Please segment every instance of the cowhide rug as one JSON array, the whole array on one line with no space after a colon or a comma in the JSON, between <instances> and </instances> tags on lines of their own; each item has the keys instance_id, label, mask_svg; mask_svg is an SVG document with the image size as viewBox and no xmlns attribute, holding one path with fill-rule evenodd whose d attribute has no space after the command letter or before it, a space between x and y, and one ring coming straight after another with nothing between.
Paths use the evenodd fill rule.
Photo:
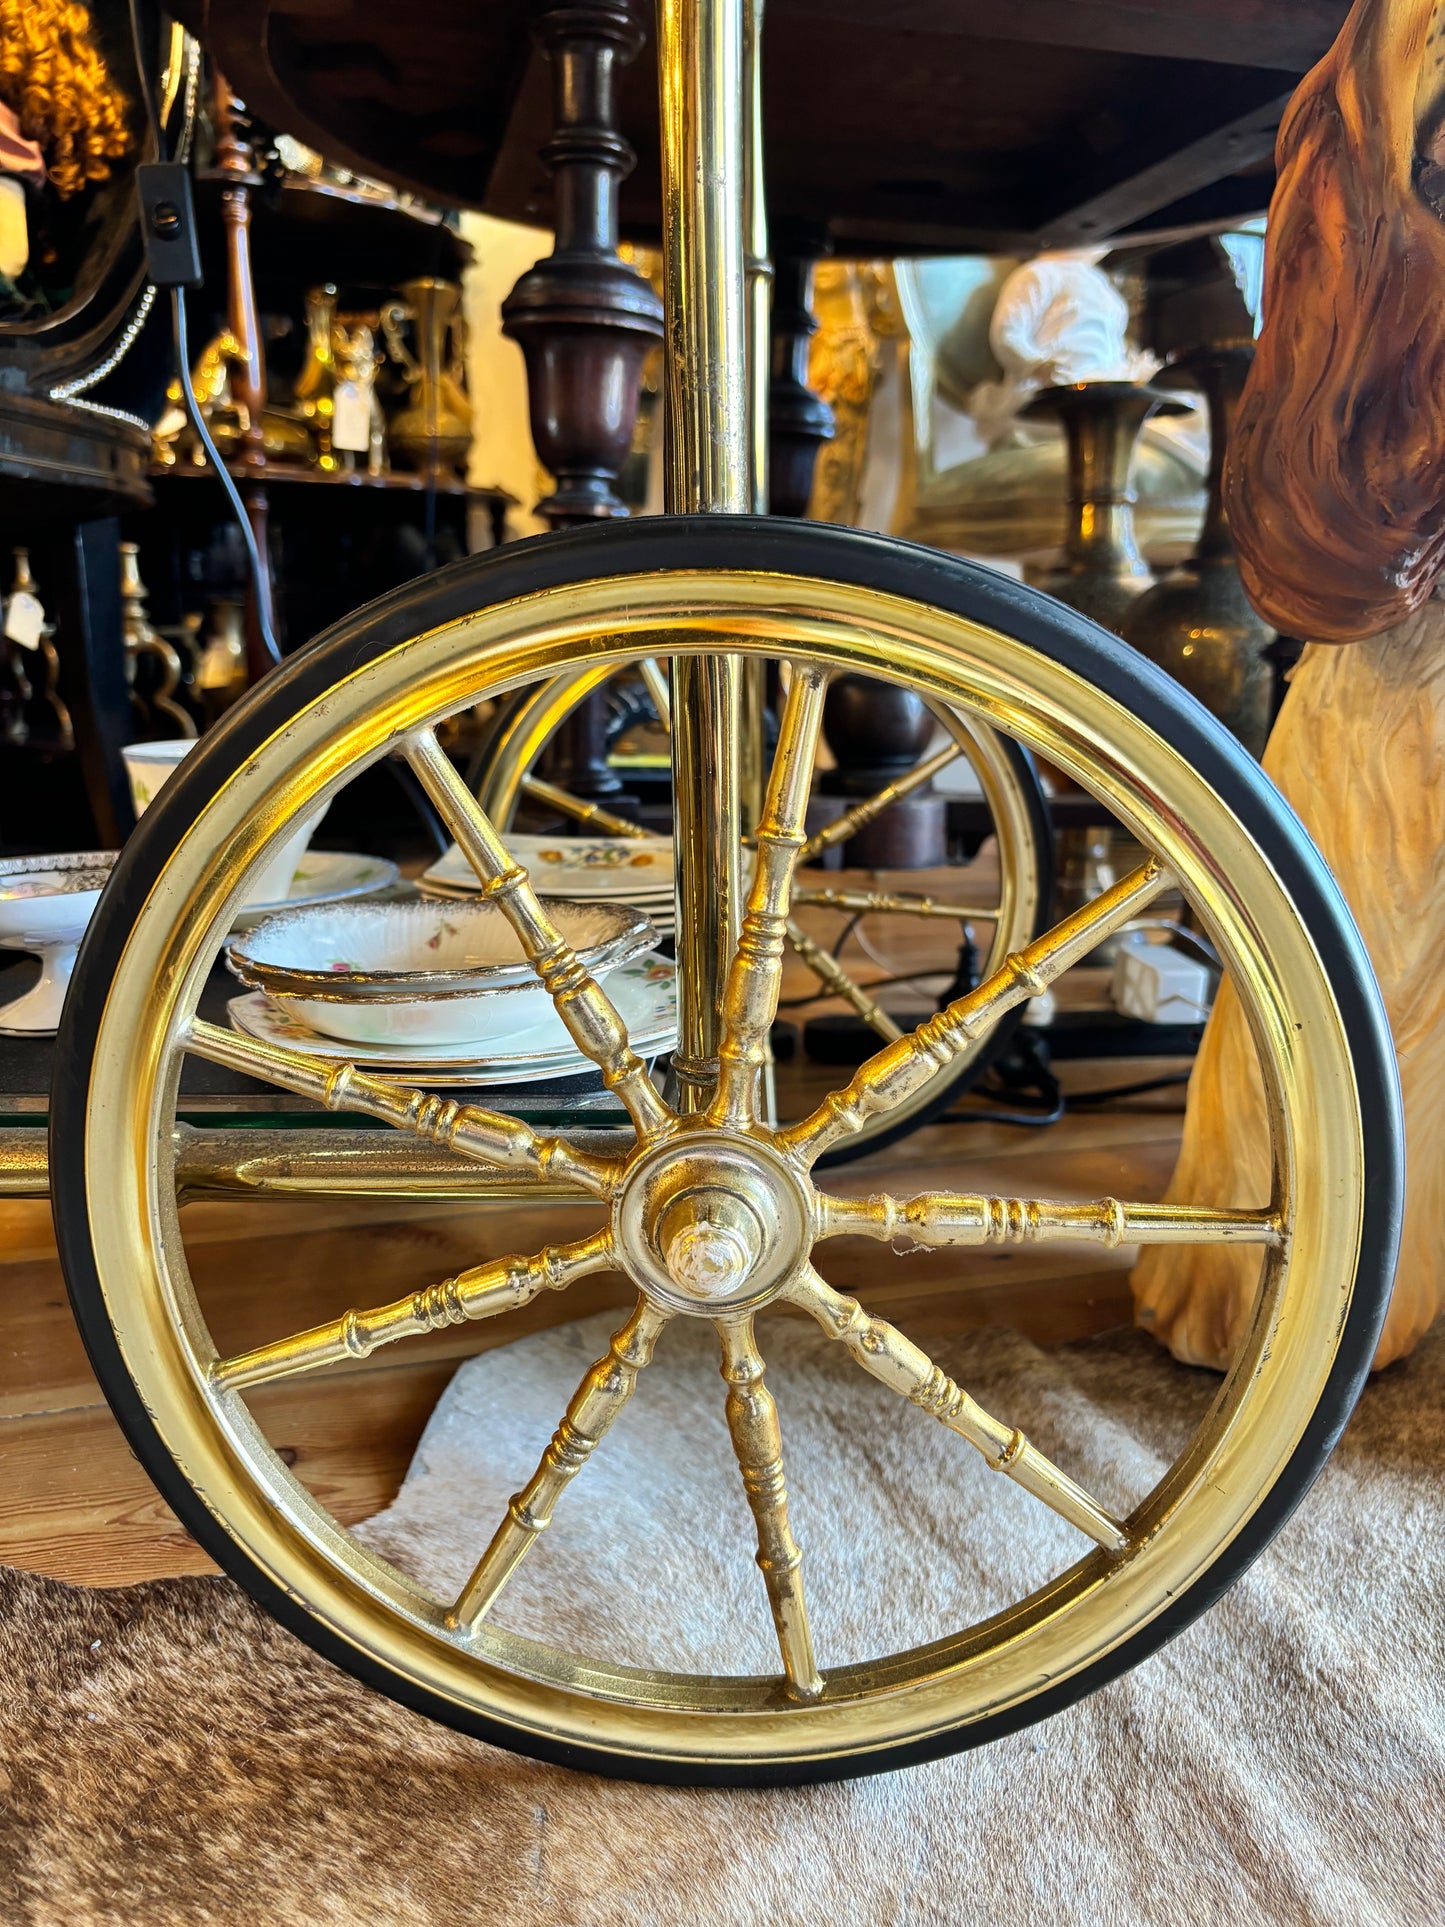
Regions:
<instances>
[{"instance_id":1,"label":"cowhide rug","mask_svg":"<svg viewBox=\"0 0 1445 1927\"><path fill-rule=\"evenodd\" d=\"M1307 1923L1417 1927L1445 1921L1445 1331L1372 1382L1330 1469L1278 1540L1220 1605L1162 1652L1077 1708L979 1753L846 1785L760 1793L658 1789L584 1777L514 1758L432 1726L334 1673L222 1581L172 1581L115 1592L79 1590L10 1571L0 1576L0 1922L39 1927L418 1923L418 1927L744 1927L949 1922L999 1927ZM823 1661L929 1636L1047 1568L1071 1542L939 1427L896 1403L803 1327L769 1319L761 1325L785 1430L793 1504ZM505 1597L504 1621L635 1659L770 1667L766 1610L726 1440L711 1334L682 1320L669 1330L627 1413L559 1508L552 1532ZM532 1338L464 1365L441 1400L397 1502L364 1530L404 1565L449 1587L469 1565L615 1320L609 1317ZM1212 1394L1214 1380L1173 1363L1138 1333L1045 1353L996 1331L934 1348L947 1367L1115 1500L1145 1484Z\"/></svg>"}]
</instances>

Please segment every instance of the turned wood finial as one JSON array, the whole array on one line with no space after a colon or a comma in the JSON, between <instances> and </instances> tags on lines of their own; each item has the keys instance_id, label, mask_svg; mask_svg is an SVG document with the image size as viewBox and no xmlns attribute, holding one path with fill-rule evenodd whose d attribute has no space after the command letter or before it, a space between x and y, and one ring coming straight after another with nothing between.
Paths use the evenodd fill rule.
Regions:
<instances>
[{"instance_id":1,"label":"turned wood finial","mask_svg":"<svg viewBox=\"0 0 1445 1927\"><path fill-rule=\"evenodd\" d=\"M255 295L250 243L252 193L261 183L243 104L235 98L223 74L213 67L211 105L215 137L215 170L222 183L222 219L226 231L228 327L241 352L231 369L231 390L241 418L237 463L242 471L242 499L262 566L247 598L246 644L248 680L256 681L271 665L263 639L261 613L274 625L274 600L269 561L268 500L263 484L267 461L264 445L263 413L267 399L264 343Z\"/></svg>"},{"instance_id":2,"label":"turned wood finial","mask_svg":"<svg viewBox=\"0 0 1445 1927\"><path fill-rule=\"evenodd\" d=\"M1281 125L1277 151L1278 180L1267 231L1263 325L1227 465L1226 498L1243 580L1255 607L1285 633L1331 642L1357 641L1394 625L1427 601L1445 564L1445 246L1445 113L1436 81L1441 29L1439 0L1358 0L1335 45L1300 86Z\"/></svg>"},{"instance_id":3,"label":"turned wood finial","mask_svg":"<svg viewBox=\"0 0 1445 1927\"><path fill-rule=\"evenodd\" d=\"M213 71L212 114L215 133L215 170L223 183L221 199L228 263L228 325L241 353L232 366L231 386L241 413L239 462L246 468L262 469L266 466L261 415L267 398L264 349L255 299L250 250L251 194L262 183L240 106L219 70Z\"/></svg>"},{"instance_id":4,"label":"turned wood finial","mask_svg":"<svg viewBox=\"0 0 1445 1927\"><path fill-rule=\"evenodd\" d=\"M799 517L806 516L819 449L835 434L835 420L831 407L809 387L809 345L818 325L809 303L813 256L788 238L779 249L775 276L771 325L771 370L768 397L769 447L769 506L772 513Z\"/></svg>"},{"instance_id":5,"label":"turned wood finial","mask_svg":"<svg viewBox=\"0 0 1445 1927\"><path fill-rule=\"evenodd\" d=\"M650 284L617 254L619 183L635 165L635 153L616 128L615 75L644 44L640 16L628 0L567 0L538 7L534 25L553 67L554 131L541 153L554 182L556 239L553 253L523 275L502 307L504 332L520 344L527 362L532 435L540 458L558 484L537 510L554 528L626 514L614 484L631 446L644 358L663 333L662 305Z\"/></svg>"}]
</instances>

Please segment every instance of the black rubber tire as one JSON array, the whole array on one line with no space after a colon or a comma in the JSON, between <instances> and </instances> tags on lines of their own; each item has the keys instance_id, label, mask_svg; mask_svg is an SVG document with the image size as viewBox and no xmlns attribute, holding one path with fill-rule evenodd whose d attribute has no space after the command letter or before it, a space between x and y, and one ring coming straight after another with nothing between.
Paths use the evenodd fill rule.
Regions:
<instances>
[{"instance_id":1,"label":"black rubber tire","mask_svg":"<svg viewBox=\"0 0 1445 1927\"><path fill-rule=\"evenodd\" d=\"M774 1785L843 1778L910 1765L999 1738L1067 1707L1140 1662L1209 1607L1273 1538L1321 1470L1360 1394L1388 1303L1399 1232L1404 1167L1398 1088L1388 1027L1363 944L1325 863L1282 798L1239 744L1165 674L1114 637L1056 602L987 569L895 540L822 525L761 519L692 517L651 519L545 536L464 561L396 591L334 627L252 691L183 765L128 844L98 907L78 960L61 1029L51 1110L50 1169L56 1231L72 1306L96 1375L132 1448L163 1496L203 1548L265 1609L319 1652L402 1704L491 1743L518 1750L516 1735L481 1716L465 1714L343 1643L254 1564L188 1485L159 1437L123 1364L104 1306L90 1239L84 1130L95 1043L108 989L134 917L172 848L216 785L301 705L381 651L481 606L574 580L687 568L765 570L863 585L956 613L1006 633L1091 680L1169 741L1221 794L1271 860L1325 963L1350 1040L1362 1111L1366 1176L1363 1238L1348 1318L1325 1390L1287 1467L1247 1524L1204 1574L1166 1610L1099 1662L1005 1713L914 1743L894 1744L826 1763L770 1761L715 1767L626 1759L583 1747L529 1739L525 1751L581 1770L681 1784Z\"/></svg>"}]
</instances>

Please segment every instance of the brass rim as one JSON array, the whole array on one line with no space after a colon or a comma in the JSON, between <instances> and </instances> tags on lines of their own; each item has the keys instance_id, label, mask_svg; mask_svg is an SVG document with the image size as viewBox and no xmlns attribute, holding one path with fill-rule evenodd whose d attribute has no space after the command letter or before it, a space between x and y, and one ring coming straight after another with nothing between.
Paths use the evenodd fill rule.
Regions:
<instances>
[{"instance_id":1,"label":"brass rim","mask_svg":"<svg viewBox=\"0 0 1445 1927\"><path fill-rule=\"evenodd\" d=\"M437 1702L529 1743L644 1763L826 1762L913 1743L1003 1712L1097 1664L1189 1590L1250 1520L1287 1466L1329 1379L1353 1288L1363 1225L1364 1151L1350 1047L1324 964L1268 858L1238 818L1168 743L1076 672L968 619L861 587L765 573L696 570L589 581L514 599L387 650L307 705L217 791L171 857L132 926L95 1041L86 1132L88 1203L96 1273L122 1358L150 1420L185 1478L256 1567L359 1656ZM518 927L569 1022L633 1114L644 1146L628 1166L537 1135L520 1122L441 1103L349 1071L309 1076L334 1106L369 1111L470 1155L620 1198L610 1236L627 1250L632 1209L675 1290L644 1295L572 1406L560 1458L581 1460L642 1372L658 1330L700 1278L717 1289L733 1435L759 1525L783 1669L792 1682L652 1673L562 1653L497 1628L480 1615L574 1465L546 1459L458 1601L433 1600L338 1527L272 1451L243 1404L258 1357L219 1362L191 1287L176 1209L170 1130L182 1052L196 1048L287 1083L286 1055L211 1033L193 1020L196 998L250 873L314 800L399 741ZM814 1199L817 1235L863 1228L948 1244L1015 1232L1118 1240L1244 1237L1267 1251L1255 1318L1209 1416L1164 1479L1120 1522L1033 1451L1022 1433L978 1409L899 1334L828 1291L806 1262L767 1293L800 1300L862 1361L1100 1544L1027 1600L927 1648L841 1669L812 1654L774 1452L776 1423L753 1342L749 1225L727 1219L734 1202L792 1227L811 1155L920 1072L917 1060L1044 982L1174 878L1202 915L1250 1016L1269 1100L1276 1180L1267 1206L1231 1212L930 1197L879 1203L866 1226L857 1205ZM825 666L893 679L999 726L1081 781L1155 854L1148 865L1031 947L933 1025L914 1052L885 1049L833 1100L774 1140L755 1120L755 1073L770 967L800 834L798 799ZM588 658L620 664L659 649L782 656L798 667L760 841L765 855L729 986L722 1083L710 1114L670 1123L596 994L550 938L534 898L429 734L429 725L486 693L503 693ZM597 1265L606 1232L571 1247L483 1267L404 1302L262 1350L340 1344L348 1353L461 1316L483 1315ZM697 1139L691 1185L659 1179L654 1146ZM746 1183L729 1184L718 1138L746 1168Z\"/></svg>"},{"instance_id":2,"label":"brass rim","mask_svg":"<svg viewBox=\"0 0 1445 1927\"><path fill-rule=\"evenodd\" d=\"M1047 909L1034 803L996 730L971 715L935 703L932 712L948 740L906 777L850 807L845 815L810 838L797 859L804 865L879 814L896 799L961 756L974 771L992 820L998 849L999 885L996 903L985 906L961 906L919 895L833 889L811 877L792 891L794 904L818 904L858 915L953 916L960 922L987 923L992 933L981 952L981 976L987 977L1039 931ZM549 678L506 716L490 742L475 782L479 801L493 823L507 830L524 795L552 806L597 835L643 835L638 825L537 777L534 767L546 746L581 702L605 686L616 672L612 666L592 664ZM820 986L818 996L840 998L886 1043L902 1035L899 1026L831 952L790 921L789 945ZM893 1136L932 1108L933 1094L926 1086L890 1112L865 1121L848 1147L848 1156L861 1155L878 1136ZM664 671L657 658L645 658L640 666L665 724L669 705ZM992 1039L981 1034L954 1058L956 1090L969 1067L987 1056Z\"/></svg>"}]
</instances>

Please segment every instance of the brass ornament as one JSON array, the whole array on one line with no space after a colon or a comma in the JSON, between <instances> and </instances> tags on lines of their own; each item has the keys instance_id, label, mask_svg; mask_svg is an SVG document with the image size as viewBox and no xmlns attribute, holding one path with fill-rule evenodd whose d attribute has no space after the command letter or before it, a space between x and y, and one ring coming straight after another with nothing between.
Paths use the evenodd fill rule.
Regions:
<instances>
[{"instance_id":1,"label":"brass ornament","mask_svg":"<svg viewBox=\"0 0 1445 1927\"><path fill-rule=\"evenodd\" d=\"M1274 626L1258 615L1244 594L1223 495L1225 465L1240 398L1254 352L1252 343L1220 343L1180 357L1161 379L1199 385L1207 402L1210 430L1210 463L1205 523L1192 555L1138 597L1120 625L1122 637L1169 672L1231 730L1257 758L1262 755L1272 718L1275 672L1265 652L1275 635Z\"/></svg>"},{"instance_id":2,"label":"brass ornament","mask_svg":"<svg viewBox=\"0 0 1445 1927\"><path fill-rule=\"evenodd\" d=\"M1069 525L1061 561L1037 578L1039 587L1109 629L1118 631L1138 599L1155 580L1137 545L1133 513L1137 498L1133 472L1137 442L1147 418L1171 397L1157 387L1126 380L1090 380L1043 389L1030 404L1025 414L1054 416L1063 424L1067 448Z\"/></svg>"},{"instance_id":3,"label":"brass ornament","mask_svg":"<svg viewBox=\"0 0 1445 1927\"><path fill-rule=\"evenodd\" d=\"M809 387L832 408L835 423L833 437L819 449L809 507L810 519L849 525L858 523L873 401L883 363L885 322L879 312L885 298L886 264L824 260L813 265L812 302L819 324L808 351Z\"/></svg>"},{"instance_id":4,"label":"brass ornament","mask_svg":"<svg viewBox=\"0 0 1445 1927\"><path fill-rule=\"evenodd\" d=\"M390 421L388 433L391 446L411 467L424 474L465 473L471 445L472 415L464 389L463 321L459 286L427 275L402 284L401 299L385 305L380 318L387 353L401 370L408 384L408 400ZM404 331L409 325L414 332L415 352L407 345Z\"/></svg>"}]
</instances>

